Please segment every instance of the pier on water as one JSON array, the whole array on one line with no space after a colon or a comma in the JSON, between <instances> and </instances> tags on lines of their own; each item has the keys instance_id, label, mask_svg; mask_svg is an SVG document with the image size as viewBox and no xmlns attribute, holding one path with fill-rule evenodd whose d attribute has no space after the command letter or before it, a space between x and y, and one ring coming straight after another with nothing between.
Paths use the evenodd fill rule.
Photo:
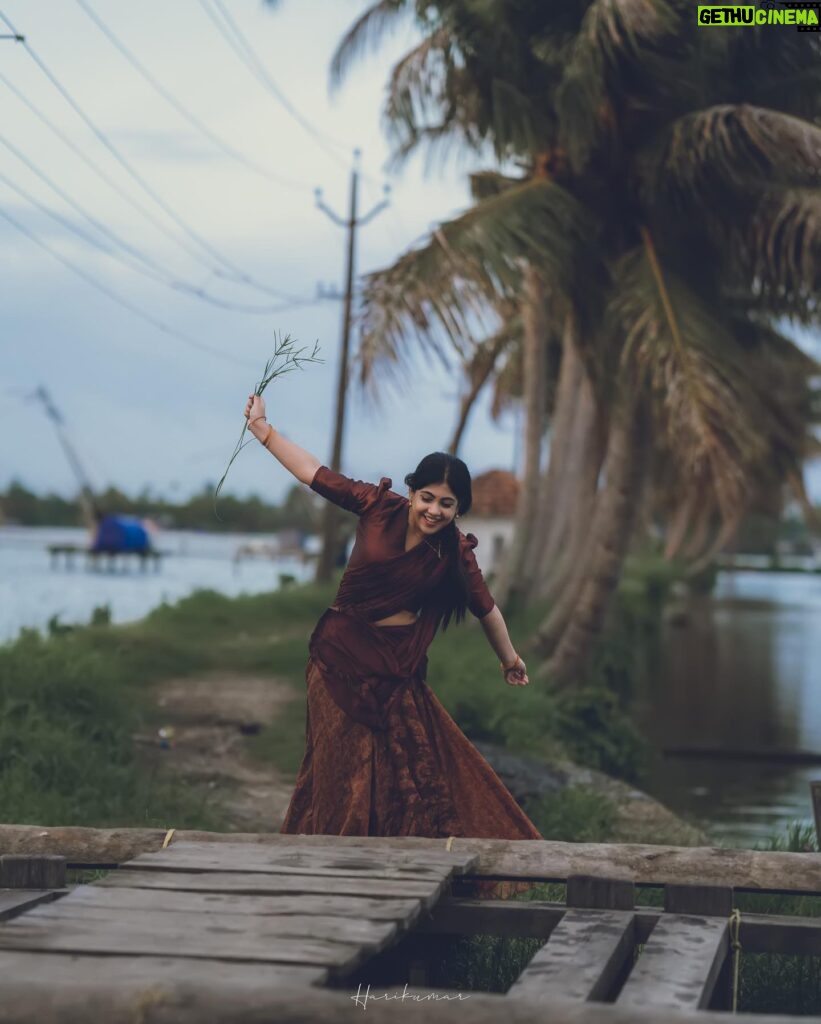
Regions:
<instances>
[{"instance_id":1,"label":"pier on water","mask_svg":"<svg viewBox=\"0 0 821 1024\"><path fill-rule=\"evenodd\" d=\"M75 558L88 571L101 571L114 572L128 570L135 564L144 573L149 567L158 572L167 553L153 549L143 550L95 550L82 545L70 544L52 544L47 547L50 558L50 568L55 569L61 566L70 570L75 569Z\"/></svg>"},{"instance_id":2,"label":"pier on water","mask_svg":"<svg viewBox=\"0 0 821 1024\"><path fill-rule=\"evenodd\" d=\"M751 952L821 956L821 919L738 913L734 908L736 892L821 894L821 854L498 840L223 834L126 829L113 831L0 825L0 1021L24 1024L127 1022L180 1024L355 1021L365 1009L372 1024L395 1022L398 1014L426 1014L426 1020L498 1024L627 1024L667 1024L683 1017L718 1024L732 1007L736 956ZM505 995L430 988L426 971L440 936L474 934L534 937L544 942ZM470 888L482 878L566 883L566 901L476 899ZM87 884L65 888L66 866L111 869ZM645 885L664 888L663 908L636 907L636 891ZM407 984L385 983L387 961L403 967ZM741 1019L762 1024L795 1019L741 1015Z\"/></svg>"}]
</instances>

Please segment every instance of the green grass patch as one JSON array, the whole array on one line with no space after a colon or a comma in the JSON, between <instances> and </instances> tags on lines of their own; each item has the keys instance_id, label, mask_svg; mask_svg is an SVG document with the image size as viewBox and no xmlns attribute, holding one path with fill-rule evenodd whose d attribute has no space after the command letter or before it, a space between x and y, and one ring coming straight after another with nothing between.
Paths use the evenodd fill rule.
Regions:
<instances>
[{"instance_id":1,"label":"green grass patch","mask_svg":"<svg viewBox=\"0 0 821 1024\"><path fill-rule=\"evenodd\" d=\"M151 686L159 681L214 671L271 673L293 680L296 688L304 672L310 626L332 597L333 587L305 587L231 599L210 590L200 590L174 605L163 604L140 622L113 626L108 616L95 609L89 627L53 627L51 636L43 637L35 630L23 630L15 641L0 647L0 821L39 824L220 829L225 825L206 788L182 784L160 772L157 759L139 754L132 737L156 722ZM304 705L297 739L304 744Z\"/></svg>"}]
</instances>

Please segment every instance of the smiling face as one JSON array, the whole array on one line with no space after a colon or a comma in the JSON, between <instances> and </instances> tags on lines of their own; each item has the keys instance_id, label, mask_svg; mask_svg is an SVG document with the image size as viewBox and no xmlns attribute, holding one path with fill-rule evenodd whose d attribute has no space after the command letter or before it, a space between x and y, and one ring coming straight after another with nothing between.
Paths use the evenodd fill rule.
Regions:
<instances>
[{"instance_id":1,"label":"smiling face","mask_svg":"<svg viewBox=\"0 0 821 1024\"><path fill-rule=\"evenodd\" d=\"M412 529L418 530L423 536L429 536L439 532L455 518L458 510L457 497L446 483L437 484L429 484L417 490L409 489L410 508L409 513L409 523Z\"/></svg>"}]
</instances>

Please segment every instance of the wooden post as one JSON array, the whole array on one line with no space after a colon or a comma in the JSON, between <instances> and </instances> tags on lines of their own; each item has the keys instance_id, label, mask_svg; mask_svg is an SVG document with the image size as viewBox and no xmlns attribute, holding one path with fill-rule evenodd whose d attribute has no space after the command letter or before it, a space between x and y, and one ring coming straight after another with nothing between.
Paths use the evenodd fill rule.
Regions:
<instances>
[{"instance_id":1,"label":"wooden post","mask_svg":"<svg viewBox=\"0 0 821 1024\"><path fill-rule=\"evenodd\" d=\"M635 884L631 881L615 880L592 876L570 875L567 880L566 903L568 907L598 909L621 910L627 911L635 909Z\"/></svg>"},{"instance_id":2,"label":"wooden post","mask_svg":"<svg viewBox=\"0 0 821 1024\"><path fill-rule=\"evenodd\" d=\"M66 862L64 857L56 855L23 856L13 855L2 855L0 859L0 888L29 889L56 889L65 887L66 871Z\"/></svg>"},{"instance_id":3,"label":"wooden post","mask_svg":"<svg viewBox=\"0 0 821 1024\"><path fill-rule=\"evenodd\" d=\"M821 780L810 782L810 788L812 801L816 835L819 848L821 850Z\"/></svg>"},{"instance_id":4,"label":"wooden post","mask_svg":"<svg viewBox=\"0 0 821 1024\"><path fill-rule=\"evenodd\" d=\"M677 914L700 916L716 916L729 918L733 908L733 891L731 887L668 884L665 888L665 912Z\"/></svg>"},{"instance_id":5,"label":"wooden post","mask_svg":"<svg viewBox=\"0 0 821 1024\"><path fill-rule=\"evenodd\" d=\"M665 889L665 912L688 915L729 917L733 909L734 893L732 888L719 886L667 885ZM709 1009L720 1010L731 1010L733 1001L733 958L732 951L730 949L721 966L709 1004Z\"/></svg>"}]
</instances>

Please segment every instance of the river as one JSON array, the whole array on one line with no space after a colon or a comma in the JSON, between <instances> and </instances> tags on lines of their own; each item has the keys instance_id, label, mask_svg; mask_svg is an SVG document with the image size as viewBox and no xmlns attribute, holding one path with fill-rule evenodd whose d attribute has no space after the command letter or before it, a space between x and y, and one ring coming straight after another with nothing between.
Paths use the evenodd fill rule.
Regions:
<instances>
[{"instance_id":1,"label":"river","mask_svg":"<svg viewBox=\"0 0 821 1024\"><path fill-rule=\"evenodd\" d=\"M683 621L672 620L665 625L657 660L647 685L641 722L645 732L652 737L656 755L644 787L678 813L704 824L710 836L721 844L748 846L762 844L792 821L813 822L808 782L821 778L821 765L792 764L778 757L799 752L821 754L821 580L819 575L765 572L720 573L713 597L693 601ZM710 751L713 756L663 756L664 750ZM772 754L773 760L760 760L756 757L728 758L727 753Z\"/></svg>"},{"instance_id":2,"label":"river","mask_svg":"<svg viewBox=\"0 0 821 1024\"><path fill-rule=\"evenodd\" d=\"M46 632L49 619L56 614L62 624L87 623L96 606L109 605L113 622L137 621L164 601L173 603L199 588L209 588L230 596L275 590L280 584L280 574L292 575L301 581L309 579L313 570L296 559L247 559L235 564L233 556L239 545L248 542L274 542L271 535L215 534L193 531L162 531L154 546L169 553L158 570L149 568L143 573L132 558L131 565L111 571L102 566L99 571L86 571L82 558L75 555L75 569L66 569L61 558L58 567L51 568L48 544L86 544L88 535L83 529L36 528L0 526L0 644L14 639L24 626Z\"/></svg>"}]
</instances>

